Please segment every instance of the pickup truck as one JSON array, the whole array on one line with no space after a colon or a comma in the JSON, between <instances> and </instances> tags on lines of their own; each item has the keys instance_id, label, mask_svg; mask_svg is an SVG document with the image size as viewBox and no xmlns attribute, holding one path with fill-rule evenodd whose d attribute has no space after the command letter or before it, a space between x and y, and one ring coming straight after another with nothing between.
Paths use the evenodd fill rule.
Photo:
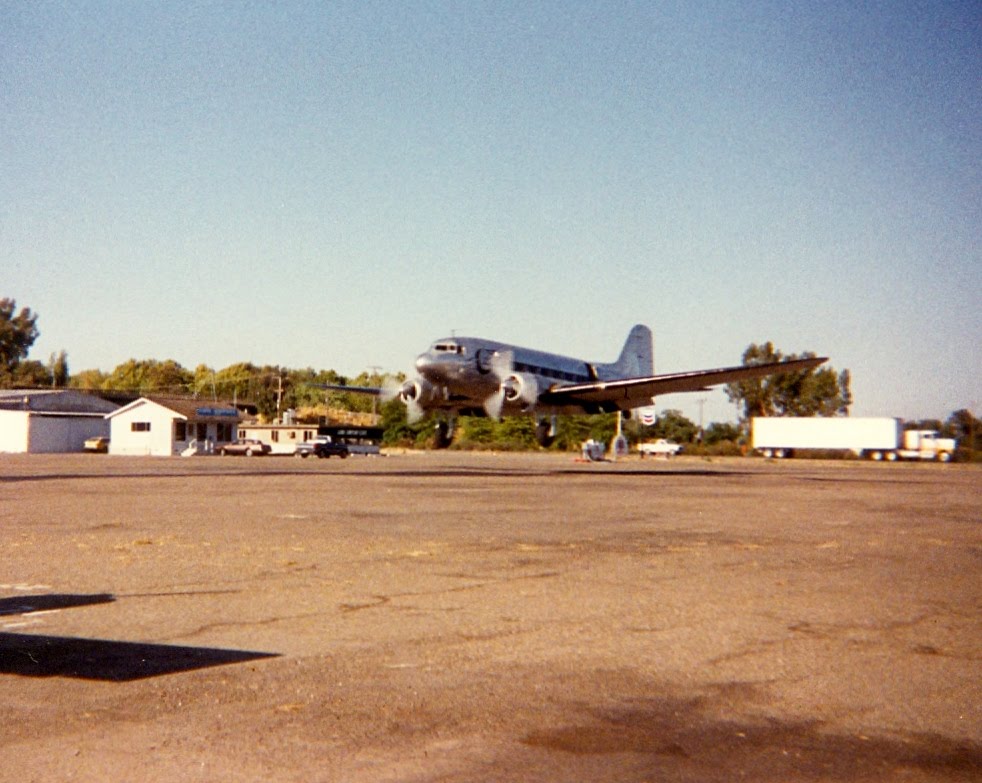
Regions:
<instances>
[{"instance_id":1,"label":"pickup truck","mask_svg":"<svg viewBox=\"0 0 982 783\"><path fill-rule=\"evenodd\" d=\"M332 456L338 456L344 458L349 457L349 450L346 444L333 442L329 436L319 436L312 440L296 445L294 453L295 457L305 458L311 455L321 458L329 458Z\"/></svg>"},{"instance_id":2,"label":"pickup truck","mask_svg":"<svg viewBox=\"0 0 982 783\"><path fill-rule=\"evenodd\" d=\"M638 450L642 458L646 456L669 457L676 455L682 450L682 445L663 438L650 442L642 443L638 445Z\"/></svg>"}]
</instances>

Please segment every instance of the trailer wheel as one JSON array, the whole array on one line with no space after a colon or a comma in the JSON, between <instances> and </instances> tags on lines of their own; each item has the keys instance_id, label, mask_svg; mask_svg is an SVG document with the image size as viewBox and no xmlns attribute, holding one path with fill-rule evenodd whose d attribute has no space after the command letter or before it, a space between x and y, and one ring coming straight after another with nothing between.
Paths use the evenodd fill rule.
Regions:
<instances>
[{"instance_id":1,"label":"trailer wheel","mask_svg":"<svg viewBox=\"0 0 982 783\"><path fill-rule=\"evenodd\" d=\"M878 451L873 451L870 456L872 460L877 461L881 461L883 458L883 454Z\"/></svg>"},{"instance_id":2,"label":"trailer wheel","mask_svg":"<svg viewBox=\"0 0 982 783\"><path fill-rule=\"evenodd\" d=\"M770 459L773 455L773 453L771 449L764 449L762 452L764 458Z\"/></svg>"},{"instance_id":3,"label":"trailer wheel","mask_svg":"<svg viewBox=\"0 0 982 783\"><path fill-rule=\"evenodd\" d=\"M949 462L951 459L951 452L939 452L937 459L941 462Z\"/></svg>"},{"instance_id":4,"label":"trailer wheel","mask_svg":"<svg viewBox=\"0 0 982 783\"><path fill-rule=\"evenodd\" d=\"M886 459L891 462L895 462L898 458L896 452L890 452L886 453Z\"/></svg>"}]
</instances>

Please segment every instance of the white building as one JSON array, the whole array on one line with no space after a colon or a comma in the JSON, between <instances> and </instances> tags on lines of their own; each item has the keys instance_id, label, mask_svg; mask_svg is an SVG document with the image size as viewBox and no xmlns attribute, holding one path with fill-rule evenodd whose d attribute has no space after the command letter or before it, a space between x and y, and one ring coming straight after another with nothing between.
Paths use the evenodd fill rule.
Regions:
<instances>
[{"instance_id":1,"label":"white building","mask_svg":"<svg viewBox=\"0 0 982 783\"><path fill-rule=\"evenodd\" d=\"M309 442L319 436L329 436L333 442L347 444L350 454L378 455L380 451L379 444L384 433L384 428L375 426L294 424L263 424L255 422L242 422L239 427L239 437L256 439L271 446L271 454L294 454L298 444Z\"/></svg>"},{"instance_id":2,"label":"white building","mask_svg":"<svg viewBox=\"0 0 982 783\"><path fill-rule=\"evenodd\" d=\"M90 437L109 436L109 425L104 416L118 408L117 404L79 390L69 389L46 390L0 390L0 452L17 453L83 452L84 441Z\"/></svg>"},{"instance_id":3,"label":"white building","mask_svg":"<svg viewBox=\"0 0 982 783\"><path fill-rule=\"evenodd\" d=\"M239 411L231 405L198 400L157 397L142 397L106 416L111 426L109 453L119 455L142 455L165 456L213 453L224 443L235 440L238 434Z\"/></svg>"},{"instance_id":4,"label":"white building","mask_svg":"<svg viewBox=\"0 0 982 783\"><path fill-rule=\"evenodd\" d=\"M293 454L298 443L304 443L314 439L318 433L318 425L283 425L252 423L243 422L239 428L239 436L243 438L253 438L270 445L272 454Z\"/></svg>"}]
</instances>

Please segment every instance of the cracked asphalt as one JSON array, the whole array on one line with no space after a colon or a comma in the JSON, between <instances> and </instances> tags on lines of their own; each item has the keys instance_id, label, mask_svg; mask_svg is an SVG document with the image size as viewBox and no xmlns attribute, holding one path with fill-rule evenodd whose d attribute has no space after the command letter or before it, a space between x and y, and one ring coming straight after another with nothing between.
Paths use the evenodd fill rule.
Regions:
<instances>
[{"instance_id":1,"label":"cracked asphalt","mask_svg":"<svg viewBox=\"0 0 982 783\"><path fill-rule=\"evenodd\" d=\"M226 458L166 459L73 455L0 455L0 781L733 781L982 780L982 472L975 466L677 459L584 464L556 455L471 455L448 452L338 461Z\"/></svg>"}]
</instances>

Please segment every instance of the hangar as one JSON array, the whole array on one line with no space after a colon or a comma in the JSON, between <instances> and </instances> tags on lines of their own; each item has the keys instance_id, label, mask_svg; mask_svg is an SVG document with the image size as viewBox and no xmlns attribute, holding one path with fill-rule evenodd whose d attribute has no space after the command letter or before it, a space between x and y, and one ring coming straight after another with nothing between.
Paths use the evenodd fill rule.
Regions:
<instances>
[{"instance_id":1,"label":"hangar","mask_svg":"<svg viewBox=\"0 0 982 783\"><path fill-rule=\"evenodd\" d=\"M118 455L187 456L214 453L220 445L236 439L240 412L234 405L183 398L154 397L140 397L106 416L110 423L110 438L109 453Z\"/></svg>"},{"instance_id":2,"label":"hangar","mask_svg":"<svg viewBox=\"0 0 982 783\"><path fill-rule=\"evenodd\" d=\"M0 452L15 453L41 453L82 452L86 438L109 435L110 428L105 416L120 407L115 403L75 389L51 389L47 390L0 390Z\"/></svg>"}]
</instances>

